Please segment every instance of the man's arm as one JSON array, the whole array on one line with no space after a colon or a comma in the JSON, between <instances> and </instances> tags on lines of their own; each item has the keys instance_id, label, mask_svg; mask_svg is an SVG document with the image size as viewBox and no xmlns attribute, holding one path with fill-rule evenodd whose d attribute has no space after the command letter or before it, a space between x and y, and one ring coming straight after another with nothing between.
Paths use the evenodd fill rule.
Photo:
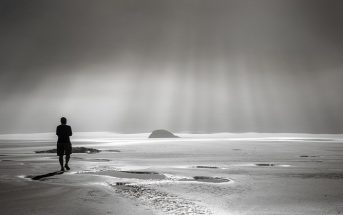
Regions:
<instances>
[{"instance_id":1,"label":"man's arm","mask_svg":"<svg viewBox=\"0 0 343 215\"><path fill-rule=\"evenodd\" d=\"M57 125L56 130L56 134L58 137L59 134L59 130Z\"/></svg>"},{"instance_id":2,"label":"man's arm","mask_svg":"<svg viewBox=\"0 0 343 215\"><path fill-rule=\"evenodd\" d=\"M70 127L69 136L72 136L72 130L70 126L69 129Z\"/></svg>"}]
</instances>

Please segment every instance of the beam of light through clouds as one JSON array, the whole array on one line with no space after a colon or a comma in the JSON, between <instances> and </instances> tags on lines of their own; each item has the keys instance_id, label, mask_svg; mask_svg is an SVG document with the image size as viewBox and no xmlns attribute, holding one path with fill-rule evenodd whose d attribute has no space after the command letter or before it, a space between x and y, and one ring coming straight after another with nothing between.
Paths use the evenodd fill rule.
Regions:
<instances>
[{"instance_id":1,"label":"beam of light through clouds","mask_svg":"<svg viewBox=\"0 0 343 215\"><path fill-rule=\"evenodd\" d=\"M53 131L59 117L65 115L77 131L147 132L161 127L177 132L288 132L343 133L343 38L343 2L338 0L191 0L183 1L161 0L105 0L95 1L87 0L37 1L2 0L0 4L0 133Z\"/></svg>"}]
</instances>

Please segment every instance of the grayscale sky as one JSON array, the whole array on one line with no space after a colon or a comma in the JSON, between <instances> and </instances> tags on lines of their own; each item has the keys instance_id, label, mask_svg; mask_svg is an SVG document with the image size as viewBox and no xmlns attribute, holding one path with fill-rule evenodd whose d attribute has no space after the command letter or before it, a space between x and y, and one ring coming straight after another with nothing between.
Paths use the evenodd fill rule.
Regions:
<instances>
[{"instance_id":1,"label":"grayscale sky","mask_svg":"<svg viewBox=\"0 0 343 215\"><path fill-rule=\"evenodd\" d=\"M343 133L343 0L217 0L55 0L29 0L0 0L0 133L35 132L53 132L62 114L68 118L75 131L109 131L125 133L142 132L163 128L176 132L284 132Z\"/></svg>"}]
</instances>

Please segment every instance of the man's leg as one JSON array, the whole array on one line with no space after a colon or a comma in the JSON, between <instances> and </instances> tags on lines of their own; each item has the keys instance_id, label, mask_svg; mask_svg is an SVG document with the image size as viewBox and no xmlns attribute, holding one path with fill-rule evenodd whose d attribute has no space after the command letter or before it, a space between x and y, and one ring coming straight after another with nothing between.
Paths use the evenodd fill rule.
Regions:
<instances>
[{"instance_id":1,"label":"man's leg","mask_svg":"<svg viewBox=\"0 0 343 215\"><path fill-rule=\"evenodd\" d=\"M61 167L61 171L64 171L63 162L63 155L60 155L59 158L59 162Z\"/></svg>"},{"instance_id":2,"label":"man's leg","mask_svg":"<svg viewBox=\"0 0 343 215\"><path fill-rule=\"evenodd\" d=\"M65 167L67 170L71 170L70 169L68 165L68 163L70 159L70 154L67 154L66 157L66 162Z\"/></svg>"}]
</instances>

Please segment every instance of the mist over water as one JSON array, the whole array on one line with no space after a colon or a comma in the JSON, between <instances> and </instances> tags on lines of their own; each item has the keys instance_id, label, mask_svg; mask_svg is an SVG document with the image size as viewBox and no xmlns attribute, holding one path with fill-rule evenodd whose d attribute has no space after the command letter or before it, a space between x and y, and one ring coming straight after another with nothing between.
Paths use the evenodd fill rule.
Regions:
<instances>
[{"instance_id":1,"label":"mist over water","mask_svg":"<svg viewBox=\"0 0 343 215\"><path fill-rule=\"evenodd\" d=\"M11 0L0 3L0 93L0 133L41 132L54 131L60 116L66 116L75 131L108 131L125 133L148 132L160 128L186 133L237 132L343 133L343 100L341 94L343 90L343 32L342 13L343 5L342 1L274 0L244 1L240 0L188 1L149 0L143 1L67 1L49 2L36 0L25 2Z\"/></svg>"}]
</instances>

